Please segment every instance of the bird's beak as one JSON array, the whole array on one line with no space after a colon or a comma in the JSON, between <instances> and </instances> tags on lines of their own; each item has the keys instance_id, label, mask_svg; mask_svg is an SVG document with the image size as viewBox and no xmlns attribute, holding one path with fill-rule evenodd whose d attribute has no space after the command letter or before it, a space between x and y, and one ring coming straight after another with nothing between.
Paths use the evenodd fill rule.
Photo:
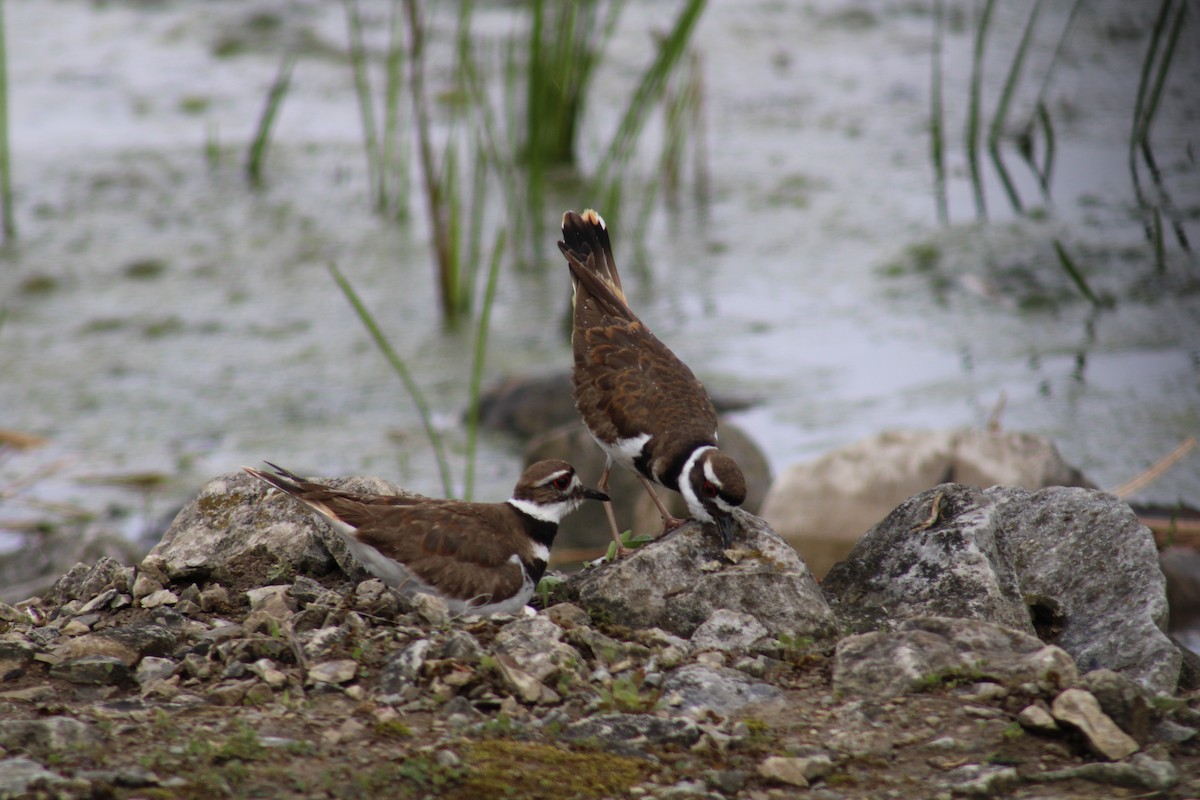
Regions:
<instances>
[{"instance_id":1,"label":"bird's beak","mask_svg":"<svg viewBox=\"0 0 1200 800\"><path fill-rule=\"evenodd\" d=\"M735 524L732 514L718 512L714 514L715 524L720 535L724 549L730 549L732 546L732 540Z\"/></svg>"},{"instance_id":2,"label":"bird's beak","mask_svg":"<svg viewBox=\"0 0 1200 800\"><path fill-rule=\"evenodd\" d=\"M597 490L585 486L581 488L581 494L586 499L591 499L606 502L610 502L610 497L606 494Z\"/></svg>"}]
</instances>

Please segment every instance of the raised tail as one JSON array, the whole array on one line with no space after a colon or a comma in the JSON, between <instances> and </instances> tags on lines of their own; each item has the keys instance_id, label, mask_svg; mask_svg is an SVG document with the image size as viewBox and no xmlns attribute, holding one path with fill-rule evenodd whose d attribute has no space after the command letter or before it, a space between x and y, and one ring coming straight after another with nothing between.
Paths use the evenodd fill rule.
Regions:
<instances>
[{"instance_id":1,"label":"raised tail","mask_svg":"<svg viewBox=\"0 0 1200 800\"><path fill-rule=\"evenodd\" d=\"M565 212L562 219L563 241L558 243L559 248L567 258L577 279L581 269L586 270L607 286L610 292L623 304L627 305L612 250L606 225L602 217L593 209L586 209L582 214L570 211Z\"/></svg>"}]
</instances>

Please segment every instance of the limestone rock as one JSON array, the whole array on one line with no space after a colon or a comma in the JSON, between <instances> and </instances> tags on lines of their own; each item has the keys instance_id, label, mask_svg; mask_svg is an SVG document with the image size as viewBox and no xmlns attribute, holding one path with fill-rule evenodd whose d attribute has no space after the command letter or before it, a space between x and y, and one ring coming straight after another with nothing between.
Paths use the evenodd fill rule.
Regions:
<instances>
[{"instance_id":1,"label":"limestone rock","mask_svg":"<svg viewBox=\"0 0 1200 800\"><path fill-rule=\"evenodd\" d=\"M823 577L834 564L844 559L861 535L875 525L904 500L939 483L952 482L978 487L1009 485L1038 489L1053 485L1090 486L1079 471L1065 463L1050 440L1026 433L1000 432L972 429L927 431L888 431L833 451L814 460L788 467L774 482L763 503L762 515L780 535L799 551L816 576Z\"/></svg>"},{"instance_id":2,"label":"limestone rock","mask_svg":"<svg viewBox=\"0 0 1200 800\"><path fill-rule=\"evenodd\" d=\"M118 658L126 667L133 667L145 656L168 656L178 642L178 634L165 626L152 623L137 623L95 632L69 640L54 650L57 657L64 659L86 656L108 656Z\"/></svg>"},{"instance_id":3,"label":"limestone rock","mask_svg":"<svg viewBox=\"0 0 1200 800\"><path fill-rule=\"evenodd\" d=\"M22 757L0 759L0 797L15 797L34 796L35 791L53 790L57 784L70 783L69 779L57 773L45 769L34 760Z\"/></svg>"},{"instance_id":4,"label":"limestone rock","mask_svg":"<svg viewBox=\"0 0 1200 800\"><path fill-rule=\"evenodd\" d=\"M1139 747L1136 741L1124 732L1102 711L1096 698L1087 691L1080 689L1068 689L1056 697L1051 708L1051 713L1058 722L1066 723L1079 730L1084 736L1092 750L1107 760L1120 760L1138 751Z\"/></svg>"},{"instance_id":5,"label":"limestone rock","mask_svg":"<svg viewBox=\"0 0 1200 800\"><path fill-rule=\"evenodd\" d=\"M640 754L639 746L646 744L661 746L674 745L683 748L690 747L700 739L701 732L695 721L684 718L667 718L644 714L625 714L615 713L590 716L572 723L563 730L562 738L568 741L595 740L618 752L627 752L632 755Z\"/></svg>"},{"instance_id":6,"label":"limestone rock","mask_svg":"<svg viewBox=\"0 0 1200 800\"><path fill-rule=\"evenodd\" d=\"M675 696L671 710L676 713L689 714L703 713L710 710L722 715L727 715L748 704L772 700L782 695L782 690L770 684L755 680L740 671L724 667L692 664L677 669L668 674L663 682L664 698Z\"/></svg>"},{"instance_id":7,"label":"limestone rock","mask_svg":"<svg viewBox=\"0 0 1200 800\"><path fill-rule=\"evenodd\" d=\"M539 682L543 682L565 670L572 671L585 661L575 648L561 641L564 631L542 614L514 621L503 626L496 634L495 651L497 655L506 657Z\"/></svg>"},{"instance_id":8,"label":"limestone rock","mask_svg":"<svg viewBox=\"0 0 1200 800\"><path fill-rule=\"evenodd\" d=\"M1052 734L1059 733L1060 729L1051 714L1042 706L1034 704L1022 709L1017 715L1017 721L1025 729L1042 734Z\"/></svg>"},{"instance_id":9,"label":"limestone rock","mask_svg":"<svg viewBox=\"0 0 1200 800\"><path fill-rule=\"evenodd\" d=\"M51 677L63 679L73 683L103 685L113 685L128 684L133 680L130 668L121 658L105 655L91 655L66 659L54 665L50 671Z\"/></svg>"},{"instance_id":10,"label":"limestone rock","mask_svg":"<svg viewBox=\"0 0 1200 800\"><path fill-rule=\"evenodd\" d=\"M700 652L706 650L745 652L758 640L769 635L767 630L753 615L719 608L703 623L695 630L690 639L693 651Z\"/></svg>"},{"instance_id":11,"label":"limestone rock","mask_svg":"<svg viewBox=\"0 0 1200 800\"><path fill-rule=\"evenodd\" d=\"M354 579L369 577L353 558L339 536L299 502L247 474L240 472L217 477L204 486L198 496L181 510L160 541L143 560L143 568L158 569L174 582L195 581L211 578L225 584L264 586L282 571L323 575L339 567ZM336 478L323 481L337 488L386 494L403 494L399 488L382 480L366 478Z\"/></svg>"},{"instance_id":12,"label":"limestone rock","mask_svg":"<svg viewBox=\"0 0 1200 800\"><path fill-rule=\"evenodd\" d=\"M890 622L916 616L933 615L990 621L1032 634L1034 629L1024 602L994 501L978 489L955 484L944 484L906 500L862 538L847 559L831 570L821 586L842 623L857 631L876 629Z\"/></svg>"},{"instance_id":13,"label":"limestone rock","mask_svg":"<svg viewBox=\"0 0 1200 800\"><path fill-rule=\"evenodd\" d=\"M986 679L1008 685L1033 684L1038 690L1049 691L1074 684L1078 677L1075 665L1064 651L1027 634L985 621L936 617L907 619L894 631L879 631L845 637L837 643L833 667L833 688L842 697L887 697L930 688L947 679Z\"/></svg>"},{"instance_id":14,"label":"limestone rock","mask_svg":"<svg viewBox=\"0 0 1200 800\"><path fill-rule=\"evenodd\" d=\"M417 682L431 647L431 642L427 639L418 639L390 658L381 671L380 680L380 691L386 695L397 694Z\"/></svg>"},{"instance_id":15,"label":"limestone rock","mask_svg":"<svg viewBox=\"0 0 1200 800\"><path fill-rule=\"evenodd\" d=\"M52 753L63 754L97 745L102 741L100 736L90 725L68 717L57 716L34 720L0 720L0 746L10 750L21 749L41 759Z\"/></svg>"},{"instance_id":16,"label":"limestone rock","mask_svg":"<svg viewBox=\"0 0 1200 800\"><path fill-rule=\"evenodd\" d=\"M949 771L942 785L956 795L963 796L988 798L1006 794L1020 785L1021 779L1016 769L1008 766L975 764L967 764Z\"/></svg>"},{"instance_id":17,"label":"limestone rock","mask_svg":"<svg viewBox=\"0 0 1200 800\"><path fill-rule=\"evenodd\" d=\"M1129 677L1108 669L1102 669L1090 672L1082 676L1082 687L1092 694L1099 702L1101 710L1140 745L1146 744L1149 740L1155 716L1145 692Z\"/></svg>"},{"instance_id":18,"label":"limestone rock","mask_svg":"<svg viewBox=\"0 0 1200 800\"><path fill-rule=\"evenodd\" d=\"M525 466L546 458L562 458L575 466L584 482L594 486L602 473L605 461L603 452L574 416L571 424L548 432L530 442L524 454ZM631 529L640 534L656 535L662 531L661 518L642 485L630 471L616 467L612 470L608 489L620 531ZM746 478L747 496L742 508L753 515L759 512L771 479L769 463L758 445L736 425L721 421L718 430L720 447L737 461ZM602 504L588 502L560 523L557 541L559 547L604 548L611 540L611 532ZM659 487L658 493L670 511L680 518L686 518L688 513L680 494Z\"/></svg>"},{"instance_id":19,"label":"limestone rock","mask_svg":"<svg viewBox=\"0 0 1200 800\"><path fill-rule=\"evenodd\" d=\"M1028 779L1043 782L1082 779L1101 784L1117 786L1156 793L1168 791L1180 783L1181 776L1178 768L1171 761L1154 759L1146 754L1138 753L1127 761L1115 763L1091 763L1065 769L1032 774Z\"/></svg>"},{"instance_id":20,"label":"limestone rock","mask_svg":"<svg viewBox=\"0 0 1200 800\"><path fill-rule=\"evenodd\" d=\"M636 628L657 628L688 637L719 608L753 616L771 635L827 637L834 632L834 617L810 572L794 551L755 516L739 512L734 537L736 563L730 563L720 551L720 543L714 531L693 522L635 551L631 556L571 575L564 588L583 606L620 624Z\"/></svg>"},{"instance_id":21,"label":"limestone rock","mask_svg":"<svg viewBox=\"0 0 1200 800\"><path fill-rule=\"evenodd\" d=\"M756 770L759 776L766 780L806 788L810 785L803 768L799 763L799 759L786 757L773 756L767 758L758 765Z\"/></svg>"},{"instance_id":22,"label":"limestone rock","mask_svg":"<svg viewBox=\"0 0 1200 800\"><path fill-rule=\"evenodd\" d=\"M357 676L358 668L357 662L351 659L340 659L311 665L308 669L307 674L309 684L326 683L324 684L340 684L349 682Z\"/></svg>"},{"instance_id":23,"label":"limestone rock","mask_svg":"<svg viewBox=\"0 0 1200 800\"><path fill-rule=\"evenodd\" d=\"M1022 590L1037 618L1046 622L1039 636L1069 652L1084 673L1104 667L1125 675L1153 694L1175 692L1183 656L1165 633L1168 614L1165 585L1153 536L1139 521L1129 505L1112 495L1087 489L1056 487L1032 493L1022 489L996 486L985 493L1000 507L999 523L1009 532L1010 550Z\"/></svg>"}]
</instances>

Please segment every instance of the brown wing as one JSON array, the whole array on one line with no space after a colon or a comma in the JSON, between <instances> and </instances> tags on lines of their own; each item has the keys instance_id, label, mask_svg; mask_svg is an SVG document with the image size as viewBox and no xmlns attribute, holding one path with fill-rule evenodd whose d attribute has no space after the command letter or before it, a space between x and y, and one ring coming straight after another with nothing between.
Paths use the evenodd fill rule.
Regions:
<instances>
[{"instance_id":1,"label":"brown wing","mask_svg":"<svg viewBox=\"0 0 1200 800\"><path fill-rule=\"evenodd\" d=\"M582 414L589 408L606 410L605 414L590 414L588 419L611 420L611 433L599 429L594 432L604 439L633 437L643 433L654 433L666 424L683 440L696 443L712 438L716 425L716 412L703 386L688 367L681 361L641 322L604 318L600 324L576 331L574 350L576 368L574 372L576 402ZM613 402L617 398L640 398L640 402Z\"/></svg>"},{"instance_id":2,"label":"brown wing","mask_svg":"<svg viewBox=\"0 0 1200 800\"><path fill-rule=\"evenodd\" d=\"M365 511L374 517L358 529L356 538L380 551L384 555L402 562L418 577L447 595L465 600L483 593L499 599L511 596L521 587L523 579L521 566L509 560L520 544L505 526L515 523L512 508L506 504L474 504L470 505L442 504L387 508L377 507Z\"/></svg>"}]
</instances>

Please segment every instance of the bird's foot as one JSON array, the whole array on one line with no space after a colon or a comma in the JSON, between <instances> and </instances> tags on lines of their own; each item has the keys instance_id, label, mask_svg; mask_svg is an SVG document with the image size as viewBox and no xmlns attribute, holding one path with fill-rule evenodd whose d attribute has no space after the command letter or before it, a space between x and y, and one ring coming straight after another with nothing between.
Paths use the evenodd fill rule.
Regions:
<instances>
[{"instance_id":1,"label":"bird's foot","mask_svg":"<svg viewBox=\"0 0 1200 800\"><path fill-rule=\"evenodd\" d=\"M663 529L658 538L659 538L685 525L689 521L686 519L680 519L668 514L663 517Z\"/></svg>"}]
</instances>

